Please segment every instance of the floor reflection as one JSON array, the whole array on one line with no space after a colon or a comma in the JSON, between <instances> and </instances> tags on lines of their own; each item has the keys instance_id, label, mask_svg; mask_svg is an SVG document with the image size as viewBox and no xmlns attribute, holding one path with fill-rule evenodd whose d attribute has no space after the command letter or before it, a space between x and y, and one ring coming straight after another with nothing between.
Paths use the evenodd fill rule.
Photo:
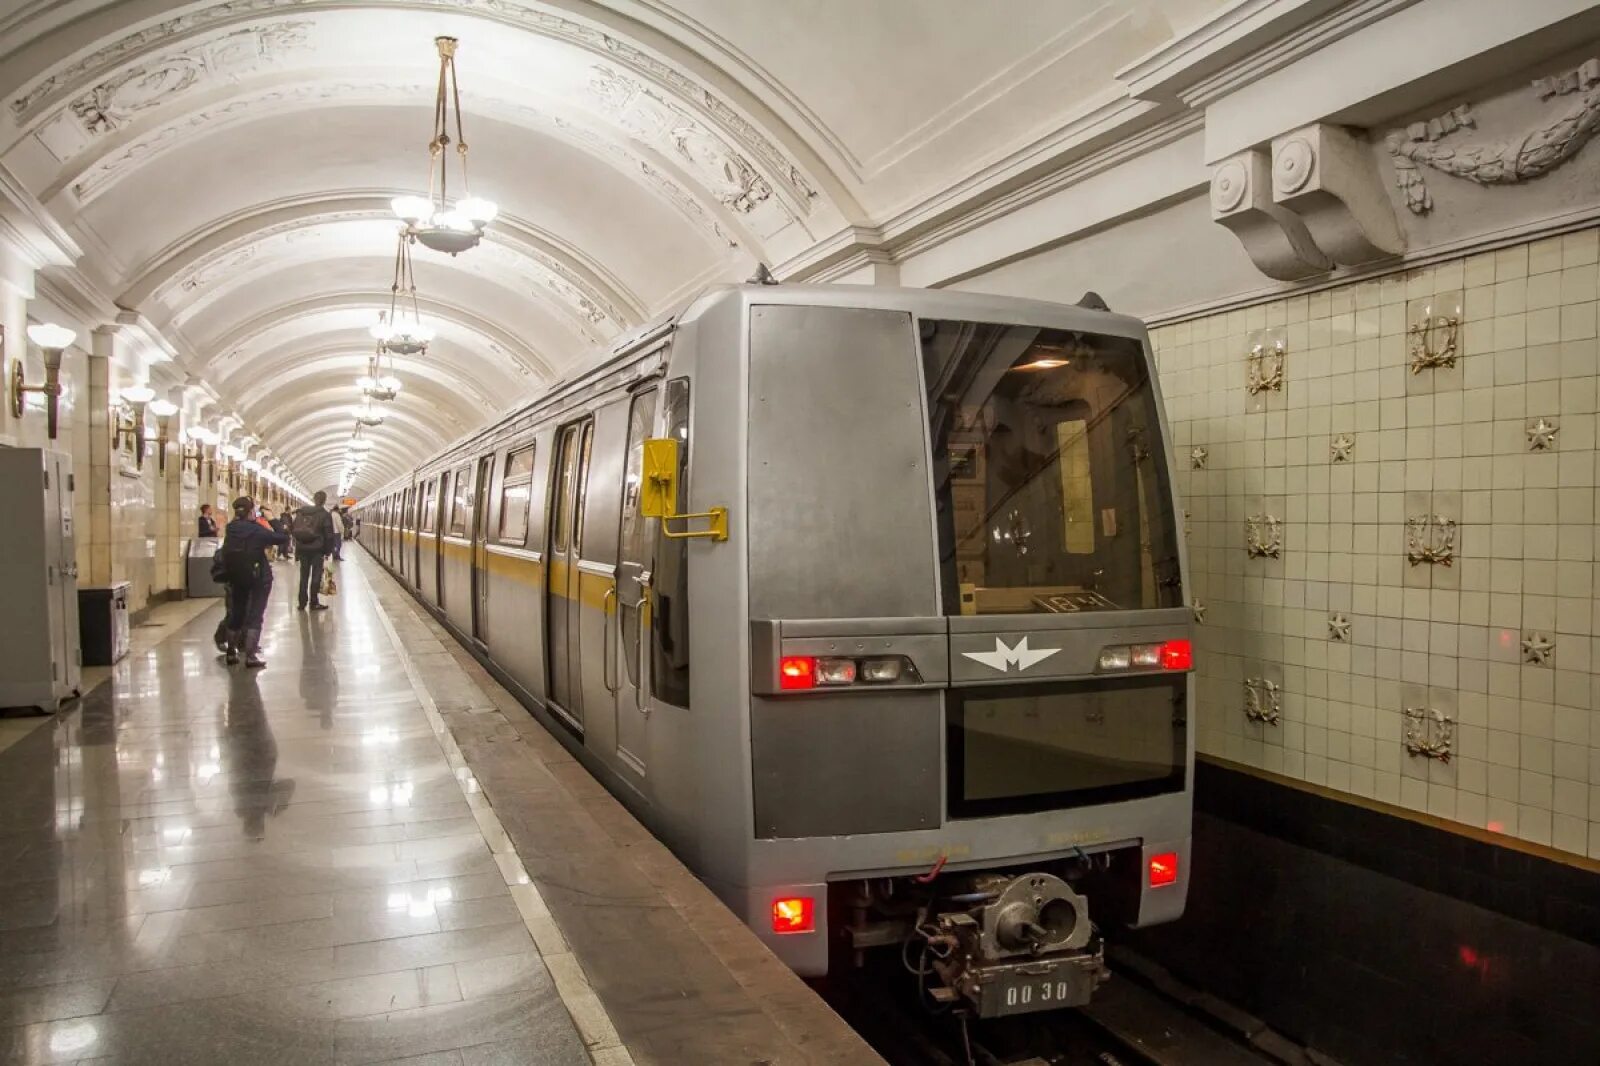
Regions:
<instances>
[{"instance_id":1,"label":"floor reflection","mask_svg":"<svg viewBox=\"0 0 1600 1066\"><path fill-rule=\"evenodd\" d=\"M224 752L235 812L240 817L244 836L254 840L265 839L267 817L279 814L291 800L295 785L294 779L274 779L278 758L278 749L260 691L260 673L250 670L238 670L231 675L224 727Z\"/></svg>"}]
</instances>

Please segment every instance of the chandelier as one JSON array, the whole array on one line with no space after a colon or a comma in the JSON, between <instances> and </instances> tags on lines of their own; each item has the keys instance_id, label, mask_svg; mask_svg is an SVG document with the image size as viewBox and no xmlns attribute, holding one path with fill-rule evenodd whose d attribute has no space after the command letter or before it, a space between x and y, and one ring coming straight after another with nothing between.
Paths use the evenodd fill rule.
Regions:
<instances>
[{"instance_id":1,"label":"chandelier","mask_svg":"<svg viewBox=\"0 0 1600 1066\"><path fill-rule=\"evenodd\" d=\"M402 382L393 373L392 356L381 342L369 360L367 373L357 379L356 383L366 399L385 402L395 400L402 388ZM389 358L385 367L385 356Z\"/></svg>"},{"instance_id":2,"label":"chandelier","mask_svg":"<svg viewBox=\"0 0 1600 1066\"><path fill-rule=\"evenodd\" d=\"M370 328L370 333L379 343L380 348L402 355L424 354L435 333L421 322L408 238L403 231L398 240L394 274L391 289L391 302L387 312L380 312L379 320Z\"/></svg>"},{"instance_id":3,"label":"chandelier","mask_svg":"<svg viewBox=\"0 0 1600 1066\"><path fill-rule=\"evenodd\" d=\"M362 426L372 427L383 424L386 416L382 411L373 407L372 399L369 395L362 403L353 408L352 412L357 423Z\"/></svg>"},{"instance_id":4,"label":"chandelier","mask_svg":"<svg viewBox=\"0 0 1600 1066\"><path fill-rule=\"evenodd\" d=\"M453 255L476 246L483 235L484 228L497 214L497 206L491 201L470 195L467 174L468 145L464 137L455 62L457 39L441 35L434 40L440 57L440 65L432 138L429 143L429 191L427 197L401 196L391 200L391 208L406 224L405 233L432 249ZM460 163L461 197L451 204L448 194L449 120L454 113L456 155Z\"/></svg>"}]
</instances>

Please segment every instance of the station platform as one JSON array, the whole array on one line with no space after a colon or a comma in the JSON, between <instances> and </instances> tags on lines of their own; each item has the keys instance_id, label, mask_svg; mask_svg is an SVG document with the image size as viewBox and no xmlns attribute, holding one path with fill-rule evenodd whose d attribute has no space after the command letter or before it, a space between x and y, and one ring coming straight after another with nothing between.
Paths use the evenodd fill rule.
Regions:
<instances>
[{"instance_id":1,"label":"station platform","mask_svg":"<svg viewBox=\"0 0 1600 1066\"><path fill-rule=\"evenodd\" d=\"M16 729L0 756L0 1063L412 1063L418 1066L484 1066L488 1064L871 1063L881 1060L738 921L359 548L340 567L341 590L324 613L294 611L291 564L279 564L260 670L224 666L210 641L222 607L178 612L71 709L31 730Z\"/></svg>"}]
</instances>

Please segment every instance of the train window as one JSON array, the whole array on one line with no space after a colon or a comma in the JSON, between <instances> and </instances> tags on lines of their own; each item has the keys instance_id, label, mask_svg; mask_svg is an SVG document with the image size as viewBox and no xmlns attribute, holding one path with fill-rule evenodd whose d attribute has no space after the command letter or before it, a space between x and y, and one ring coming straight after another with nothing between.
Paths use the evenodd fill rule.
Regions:
<instances>
[{"instance_id":1,"label":"train window","mask_svg":"<svg viewBox=\"0 0 1600 1066\"><path fill-rule=\"evenodd\" d=\"M658 391L652 388L637 394L633 399L630 414L622 498L618 580L618 605L622 655L628 674L629 684L636 688L640 685L639 668L640 612L637 606L643 590L641 586L650 566L648 541L646 535L650 521L639 513L644 443L653 433Z\"/></svg>"},{"instance_id":2,"label":"train window","mask_svg":"<svg viewBox=\"0 0 1600 1066\"><path fill-rule=\"evenodd\" d=\"M688 707L690 694L689 623L687 608L688 576L688 541L667 539L658 532L655 548L655 569L652 584L652 690L657 699L682 707ZM678 512L688 512L688 476L690 412L690 392L688 379L679 378L666 382L664 399L665 433L679 442Z\"/></svg>"},{"instance_id":3,"label":"train window","mask_svg":"<svg viewBox=\"0 0 1600 1066\"><path fill-rule=\"evenodd\" d=\"M510 452L506 458L503 478L498 536L500 541L520 546L525 545L527 536L535 446L531 444L523 448Z\"/></svg>"},{"instance_id":4,"label":"train window","mask_svg":"<svg viewBox=\"0 0 1600 1066\"><path fill-rule=\"evenodd\" d=\"M582 557L585 508L593 432L593 421L589 420L583 425L574 507L572 543L575 555Z\"/></svg>"},{"instance_id":5,"label":"train window","mask_svg":"<svg viewBox=\"0 0 1600 1066\"><path fill-rule=\"evenodd\" d=\"M420 530L425 533L431 533L435 531L436 525L436 500L437 482L430 478L423 488L422 501L422 511L420 517Z\"/></svg>"},{"instance_id":6,"label":"train window","mask_svg":"<svg viewBox=\"0 0 1600 1066\"><path fill-rule=\"evenodd\" d=\"M454 490L450 505L450 517L448 533L453 536L465 536L467 532L467 518L471 503L471 488L470 467L464 466L455 471L453 482Z\"/></svg>"},{"instance_id":7,"label":"train window","mask_svg":"<svg viewBox=\"0 0 1600 1066\"><path fill-rule=\"evenodd\" d=\"M952 690L947 703L948 801L952 818L984 817L1124 801L1184 789L1187 749L1186 682L1181 675Z\"/></svg>"},{"instance_id":8,"label":"train window","mask_svg":"<svg viewBox=\"0 0 1600 1066\"><path fill-rule=\"evenodd\" d=\"M568 516L570 512L572 487L576 472L577 451L575 442L578 426L572 425L563 428L560 433L557 468L554 474L553 498L551 506L552 521L551 532L553 551L564 552L568 546Z\"/></svg>"},{"instance_id":9,"label":"train window","mask_svg":"<svg viewBox=\"0 0 1600 1066\"><path fill-rule=\"evenodd\" d=\"M944 608L950 614L1054 613L1181 606L1176 525L1156 399L1142 345L1138 339L1035 327L949 321L921 322L933 446Z\"/></svg>"}]
</instances>

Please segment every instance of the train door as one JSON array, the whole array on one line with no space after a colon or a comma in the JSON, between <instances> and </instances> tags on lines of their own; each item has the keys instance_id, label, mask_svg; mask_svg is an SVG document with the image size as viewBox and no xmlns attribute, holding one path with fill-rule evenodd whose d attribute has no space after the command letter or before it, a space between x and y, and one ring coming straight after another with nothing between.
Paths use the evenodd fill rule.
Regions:
<instances>
[{"instance_id":1,"label":"train door","mask_svg":"<svg viewBox=\"0 0 1600 1066\"><path fill-rule=\"evenodd\" d=\"M581 572L578 566L582 492L592 440L593 420L587 419L563 426L558 432L548 530L546 618L546 641L548 692L551 702L577 726L582 727L579 623L581 618Z\"/></svg>"},{"instance_id":2,"label":"train door","mask_svg":"<svg viewBox=\"0 0 1600 1066\"><path fill-rule=\"evenodd\" d=\"M659 390L653 386L633 396L629 416L622 487L618 561L616 580L616 620L615 661L607 664L616 685L616 740L618 757L641 775L645 774L646 728L649 704L643 675L641 629L647 612L653 541L648 534L649 521L639 513L644 441L653 435Z\"/></svg>"},{"instance_id":3,"label":"train door","mask_svg":"<svg viewBox=\"0 0 1600 1066\"><path fill-rule=\"evenodd\" d=\"M472 635L481 644L487 644L487 603L490 583L488 571L489 557L487 550L489 534L489 488L494 457L490 454L479 458L475 487L472 526L472 565L471 574L472 596Z\"/></svg>"}]
</instances>

